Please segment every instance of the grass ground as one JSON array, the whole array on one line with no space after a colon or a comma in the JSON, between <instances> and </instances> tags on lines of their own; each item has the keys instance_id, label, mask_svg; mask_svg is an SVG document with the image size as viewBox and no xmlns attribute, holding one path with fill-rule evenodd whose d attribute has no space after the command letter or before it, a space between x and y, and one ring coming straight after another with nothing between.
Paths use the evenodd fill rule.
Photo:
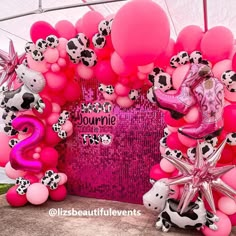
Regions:
<instances>
[{"instance_id":1,"label":"grass ground","mask_svg":"<svg viewBox=\"0 0 236 236\"><path fill-rule=\"evenodd\" d=\"M3 194L5 194L8 190L8 189L14 185L10 184L0 184L0 195Z\"/></svg>"}]
</instances>

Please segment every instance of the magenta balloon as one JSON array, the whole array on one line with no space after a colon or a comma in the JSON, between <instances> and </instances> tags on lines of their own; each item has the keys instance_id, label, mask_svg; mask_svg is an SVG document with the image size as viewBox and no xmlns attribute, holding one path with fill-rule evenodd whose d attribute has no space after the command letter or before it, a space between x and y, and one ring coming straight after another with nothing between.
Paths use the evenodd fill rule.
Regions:
<instances>
[{"instance_id":1,"label":"magenta balloon","mask_svg":"<svg viewBox=\"0 0 236 236\"><path fill-rule=\"evenodd\" d=\"M227 28L223 26L216 26L207 31L203 37L201 43L201 51L203 55L203 59L204 58L214 63L229 58L233 49L234 41L234 37L231 31Z\"/></svg>"},{"instance_id":2,"label":"magenta balloon","mask_svg":"<svg viewBox=\"0 0 236 236\"><path fill-rule=\"evenodd\" d=\"M41 38L46 39L46 37L50 35L54 35L58 37L60 37L59 36L56 30L48 23L44 21L40 21L36 22L31 26L30 33L31 38L34 43L39 39Z\"/></svg>"},{"instance_id":3,"label":"magenta balloon","mask_svg":"<svg viewBox=\"0 0 236 236\"><path fill-rule=\"evenodd\" d=\"M202 38L204 34L202 29L198 26L194 25L189 25L181 30L177 38L176 43L176 49L178 52L183 51L187 51L189 54L196 50L200 50L200 45Z\"/></svg>"},{"instance_id":4,"label":"magenta balloon","mask_svg":"<svg viewBox=\"0 0 236 236\"><path fill-rule=\"evenodd\" d=\"M76 33L76 29L72 23L66 20L62 20L56 23L58 24L55 25L55 29L56 29L60 37L68 39L68 40L75 37L77 32Z\"/></svg>"},{"instance_id":5,"label":"magenta balloon","mask_svg":"<svg viewBox=\"0 0 236 236\"><path fill-rule=\"evenodd\" d=\"M165 13L161 7L152 1L142 0L136 1L131 1L124 5L116 14L112 24L112 29L111 33L112 41L115 51L119 54L122 59L129 63L134 64L139 66L148 64L154 61L160 53L164 51L164 50L168 44L170 37L170 29L168 19Z\"/></svg>"},{"instance_id":6,"label":"magenta balloon","mask_svg":"<svg viewBox=\"0 0 236 236\"><path fill-rule=\"evenodd\" d=\"M235 53L232 59L232 68L235 72L236 70L236 53Z\"/></svg>"},{"instance_id":7,"label":"magenta balloon","mask_svg":"<svg viewBox=\"0 0 236 236\"><path fill-rule=\"evenodd\" d=\"M13 147L11 152L10 155L10 161L11 165L14 169L19 170L34 172L40 172L42 168L42 163L38 160L30 160L24 157L24 153L29 150L33 147L37 145L43 139L45 131L43 123L36 117L28 115L24 115L14 119L12 123L14 129L18 130L22 130L26 127L32 129L32 135L25 139L21 141Z\"/></svg>"}]
</instances>

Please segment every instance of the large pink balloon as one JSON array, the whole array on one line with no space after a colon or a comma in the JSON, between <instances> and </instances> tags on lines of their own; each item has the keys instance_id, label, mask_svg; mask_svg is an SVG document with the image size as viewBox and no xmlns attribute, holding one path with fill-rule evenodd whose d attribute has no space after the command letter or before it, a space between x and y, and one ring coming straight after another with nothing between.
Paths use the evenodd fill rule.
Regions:
<instances>
[{"instance_id":1,"label":"large pink balloon","mask_svg":"<svg viewBox=\"0 0 236 236\"><path fill-rule=\"evenodd\" d=\"M203 58L207 59L213 63L215 63L221 60L229 58L230 55L233 49L234 41L234 37L231 31L227 28L223 26L216 26L207 31L203 37L201 43L201 51L203 55Z\"/></svg>"},{"instance_id":2,"label":"large pink balloon","mask_svg":"<svg viewBox=\"0 0 236 236\"><path fill-rule=\"evenodd\" d=\"M15 169L17 170L21 170L33 172L40 172L42 168L42 163L38 160L30 160L25 157L25 152L32 149L32 147L36 146L42 140L44 136L45 130L43 123L36 117L28 115L26 115L15 118L12 123L13 127L17 130L22 130L26 127L32 129L33 131L31 135L27 138L21 141L13 147L11 152L10 154L10 158L11 166Z\"/></svg>"},{"instance_id":3,"label":"large pink balloon","mask_svg":"<svg viewBox=\"0 0 236 236\"><path fill-rule=\"evenodd\" d=\"M76 36L76 29L72 23L66 20L62 20L56 23L58 24L55 25L55 29L56 29L60 37L62 37L68 39L68 40Z\"/></svg>"},{"instance_id":4,"label":"large pink balloon","mask_svg":"<svg viewBox=\"0 0 236 236\"><path fill-rule=\"evenodd\" d=\"M111 34L112 38L112 42L115 50L120 56L124 61L137 65L145 65L150 63L154 61L160 53L164 51L164 50L168 44L170 36L170 29L168 19L165 13L160 6L155 3L151 1L141 0L137 0L135 1L131 1L124 5L117 13L113 21Z\"/></svg>"},{"instance_id":5,"label":"large pink balloon","mask_svg":"<svg viewBox=\"0 0 236 236\"><path fill-rule=\"evenodd\" d=\"M39 39L41 38L46 39L46 37L50 35L54 35L58 37L60 37L59 36L56 30L48 23L44 21L40 21L36 22L31 26L30 33L31 38L34 43Z\"/></svg>"},{"instance_id":6,"label":"large pink balloon","mask_svg":"<svg viewBox=\"0 0 236 236\"><path fill-rule=\"evenodd\" d=\"M200 50L200 45L202 38L204 34L202 29L198 26L194 25L190 25L182 29L177 38L176 43L176 50L179 51L187 51L189 54L196 50Z\"/></svg>"},{"instance_id":7,"label":"large pink balloon","mask_svg":"<svg viewBox=\"0 0 236 236\"><path fill-rule=\"evenodd\" d=\"M0 132L0 151L1 149L0 154L0 166L4 167L9 160L9 156L11 151L11 147L10 149L8 142L9 144L10 137L5 134L6 133Z\"/></svg>"},{"instance_id":8,"label":"large pink balloon","mask_svg":"<svg viewBox=\"0 0 236 236\"><path fill-rule=\"evenodd\" d=\"M31 204L38 205L42 204L47 201L49 194L48 188L44 185L40 183L34 183L30 185L27 190L26 197L27 199Z\"/></svg>"}]
</instances>

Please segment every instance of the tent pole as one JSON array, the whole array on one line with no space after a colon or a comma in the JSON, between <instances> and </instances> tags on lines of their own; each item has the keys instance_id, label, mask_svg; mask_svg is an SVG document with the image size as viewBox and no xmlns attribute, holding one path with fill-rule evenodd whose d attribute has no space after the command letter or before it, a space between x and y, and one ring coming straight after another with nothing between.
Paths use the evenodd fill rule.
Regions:
<instances>
[{"instance_id":1,"label":"tent pole","mask_svg":"<svg viewBox=\"0 0 236 236\"><path fill-rule=\"evenodd\" d=\"M29 15L37 14L41 14L45 12L47 12L61 10L73 8L79 7L83 7L87 6L103 4L108 3L119 2L124 1L128 1L126 0L102 0L90 2L87 2L70 5L60 6L62 7L48 8L42 8L42 0L39 0L39 8L33 11L28 12L21 14L16 15L3 18L0 18L0 22L3 21L9 20L17 18L22 17Z\"/></svg>"},{"instance_id":2,"label":"tent pole","mask_svg":"<svg viewBox=\"0 0 236 236\"><path fill-rule=\"evenodd\" d=\"M207 32L208 30L208 22L207 7L207 0L203 0L203 5L204 19L204 31Z\"/></svg>"}]
</instances>

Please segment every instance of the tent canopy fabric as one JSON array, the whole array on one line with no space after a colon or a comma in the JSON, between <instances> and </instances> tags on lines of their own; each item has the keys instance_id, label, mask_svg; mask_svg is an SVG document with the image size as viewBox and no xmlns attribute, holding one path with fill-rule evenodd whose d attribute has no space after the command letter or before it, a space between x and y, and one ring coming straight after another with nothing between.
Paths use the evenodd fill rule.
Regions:
<instances>
[{"instance_id":1,"label":"tent canopy fabric","mask_svg":"<svg viewBox=\"0 0 236 236\"><path fill-rule=\"evenodd\" d=\"M1 20L7 17L11 17L17 15L37 10L42 3L42 9L62 7L69 5L84 4L94 2L98 3L98 0L66 0L68 1L60 0L20 0L22 1L14 0L1 0L0 29L0 48L4 50L8 50L9 38L13 40L16 50L21 54L24 50L24 46L27 41L30 41L30 28L33 23L42 20L46 21L54 26L59 20L68 20L74 24L87 12L91 10L99 11L101 13L105 16L116 13L127 1L111 1L113 2L106 1L106 3L80 7L76 7L37 14L28 15L23 17L15 18L8 20ZM204 0L180 0L176 1L170 0L152 0L161 6L166 13L169 19L171 31L171 37L175 39L180 31L187 25L198 25L204 29L204 15L203 4ZM235 0L205 0L207 4L208 27L209 29L215 26L222 25L228 27L236 36L236 7Z\"/></svg>"}]
</instances>

